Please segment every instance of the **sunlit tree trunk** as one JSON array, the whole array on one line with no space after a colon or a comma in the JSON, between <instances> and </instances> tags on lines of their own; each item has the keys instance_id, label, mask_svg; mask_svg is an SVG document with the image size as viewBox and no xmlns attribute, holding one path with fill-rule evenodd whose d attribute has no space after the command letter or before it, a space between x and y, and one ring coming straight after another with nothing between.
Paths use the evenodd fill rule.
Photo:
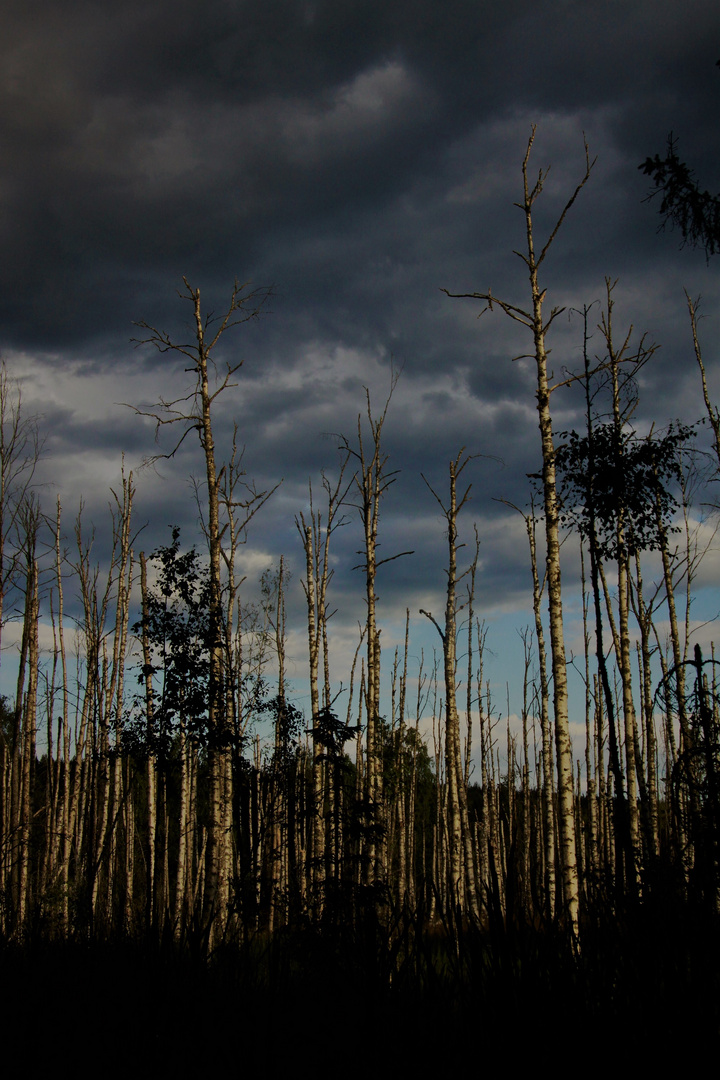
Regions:
<instances>
[{"instance_id":1,"label":"sunlit tree trunk","mask_svg":"<svg viewBox=\"0 0 720 1080\"><path fill-rule=\"evenodd\" d=\"M39 599L38 565L34 555L35 548L34 537L28 537L26 602L24 619L28 641L28 686L23 708L22 757L19 826L20 851L17 914L17 926L21 932L24 928L28 908L33 899L31 875L32 805L32 790L36 753L36 736L39 651L38 643Z\"/></svg>"},{"instance_id":2,"label":"sunlit tree trunk","mask_svg":"<svg viewBox=\"0 0 720 1080\"><path fill-rule=\"evenodd\" d=\"M542 746L542 796L545 874L545 902L548 914L552 918L554 913L556 889L555 870L555 812L553 792L553 757L549 702L549 691L544 628L542 620L542 587L539 579L536 544L536 523L533 509L525 518L530 550L533 591L533 606L538 656L538 668L540 684L541 734Z\"/></svg>"},{"instance_id":3,"label":"sunlit tree trunk","mask_svg":"<svg viewBox=\"0 0 720 1080\"><path fill-rule=\"evenodd\" d=\"M457 516L469 497L470 487L458 499L457 480L470 459L461 451L449 467L449 495L447 506L428 483L429 488L438 502L447 521L448 549L447 584L444 626L441 628L431 613L421 610L434 624L441 636L443 647L445 701L445 767L447 790L447 824L449 869L448 892L451 906L464 910L466 899L472 912L477 913L474 862L467 818L467 796L461 753L460 725L456 692L457 670L457 614L465 605L458 604L457 591L457 559L458 541ZM463 838L468 837L470 848L468 861Z\"/></svg>"},{"instance_id":4,"label":"sunlit tree trunk","mask_svg":"<svg viewBox=\"0 0 720 1080\"><path fill-rule=\"evenodd\" d=\"M144 671L146 729L146 781L147 785L146 802L147 824L146 865L146 918L148 931L153 926L155 915L155 894L156 820L157 794L157 763L155 751L154 698L152 675L153 667L148 632L149 618L146 556L142 551L139 556L141 569L142 637L142 646Z\"/></svg>"},{"instance_id":5,"label":"sunlit tree trunk","mask_svg":"<svg viewBox=\"0 0 720 1080\"><path fill-rule=\"evenodd\" d=\"M636 718L632 687L632 671L629 623L629 582L628 549L625 525L625 506L618 506L616 533L618 583L618 630L619 650L617 657L621 677L625 734L625 770L629 816L632 862L627 868L628 883L635 889L640 855L639 848L639 820L637 795L636 740ZM612 333L612 306L611 286L608 282L607 293L607 316L603 316L602 325L608 352L612 390L612 402L616 452L621 459L623 449L623 419L620 400L619 375L620 357L615 349Z\"/></svg>"},{"instance_id":6,"label":"sunlit tree trunk","mask_svg":"<svg viewBox=\"0 0 720 1080\"><path fill-rule=\"evenodd\" d=\"M540 253L536 256L533 220L533 205L542 191L546 174L541 171L535 184L531 189L528 178L528 164L535 135L533 126L523 163L523 201L517 204L525 216L527 254L520 254L528 270L532 306L530 312L487 293L460 294L484 301L491 311L496 303L507 315L531 331L534 344L533 354L536 366L536 397L543 463L542 476L545 521L546 561L558 777L558 810L564 905L567 919L574 933L578 933L579 891L575 838L574 774L569 724L567 674L564 637L560 553L560 533L553 430L550 402L551 387L548 369L546 334L562 309L553 308L547 321L544 314L545 290L539 284L539 270L567 214L590 175L592 165L585 145L586 169L583 177L565 206Z\"/></svg>"},{"instance_id":7,"label":"sunlit tree trunk","mask_svg":"<svg viewBox=\"0 0 720 1080\"><path fill-rule=\"evenodd\" d=\"M342 445L344 451L358 463L358 471L354 478L358 501L354 504L359 512L363 530L362 568L365 574L367 663L365 691L366 715L366 795L371 827L367 850L366 879L369 884L386 881L385 812L383 796L382 755L379 731L379 695L381 660L380 637L376 619L376 573L381 565L410 552L403 552L385 559L376 559L380 500L394 480L394 474L386 471L387 456L383 454L381 443L382 431L398 375L393 373L390 392L381 415L378 419L373 418L369 392L367 392L367 416L370 433L369 447L363 439L362 416L358 416L358 449L354 450L343 436Z\"/></svg>"},{"instance_id":8,"label":"sunlit tree trunk","mask_svg":"<svg viewBox=\"0 0 720 1080\"><path fill-rule=\"evenodd\" d=\"M207 516L204 522L210 557L210 596L209 613L210 635L210 670L208 696L208 724L209 802L204 889L204 920L209 929L208 942L212 946L214 937L225 930L228 896L226 834L228 788L226 759L230 753L231 726L225 712L223 623L221 565L222 558L220 512L223 476L226 470L217 468L212 417L212 405L229 386L243 362L230 365L214 387L210 386L210 368L213 362L213 351L229 328L257 317L269 291L250 292L236 281L226 313L217 320L210 332L211 316L203 317L199 289L192 288L185 277L183 297L192 304L195 327L195 344L187 347L172 341L168 334L143 321L137 324L150 335L142 343L154 345L161 353L172 352L189 360L197 384L191 394L170 402L162 399L155 412L135 411L154 418L158 426L180 423L185 429L170 457L190 431L196 430L204 454L207 491ZM232 500L232 505L257 506L268 496L251 491L252 497L248 503Z\"/></svg>"}]
</instances>

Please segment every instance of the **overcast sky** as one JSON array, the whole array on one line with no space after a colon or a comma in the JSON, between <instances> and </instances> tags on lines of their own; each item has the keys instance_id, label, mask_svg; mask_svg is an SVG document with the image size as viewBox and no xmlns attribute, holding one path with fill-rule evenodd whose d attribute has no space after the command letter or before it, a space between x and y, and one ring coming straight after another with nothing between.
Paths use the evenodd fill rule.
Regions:
<instances>
[{"instance_id":1,"label":"overcast sky","mask_svg":"<svg viewBox=\"0 0 720 1080\"><path fill-rule=\"evenodd\" d=\"M247 470L261 488L284 483L252 528L242 564L252 581L283 552L297 572L290 609L300 613L300 550L293 518L307 506L307 482L337 465L335 432L353 437L367 388L379 413L389 390L392 366L403 370L385 423L388 468L400 470L383 506L380 533L384 556L412 547L416 554L381 570L379 615L387 648L410 607L417 648L440 642L416 611L442 605L444 522L420 475L444 490L448 462L463 446L477 457L465 471L474 488L464 523L477 523L481 540L477 611L488 620L498 686L511 676L514 630L531 622L529 574L522 520L496 499L525 506L539 454L532 362L509 360L532 343L497 311L478 320L479 304L444 295L485 290L526 306L529 289L515 250L524 244L520 169L532 124L538 125L530 171L551 167L535 219L541 240L584 171L583 131L597 163L543 267L548 304L576 308L603 298L606 274L615 280L617 330L633 325L661 347L643 373L637 425L698 418L703 412L682 290L703 295L705 358L713 392L720 398L718 262L681 245L678 233L658 233L657 208L642 203L649 186L637 165L664 149L669 132L704 186L720 191L720 12L716 0L453 3L237 1L11 2L5 4L0 73L0 231L0 348L46 435L43 500L49 511L60 494L69 524L81 498L102 532L109 485L117 483L122 452L137 475L136 523L148 525L138 545L150 551L179 523L188 542L197 538L197 514L187 477L204 471L200 447L188 439L174 462L137 473L141 461L154 450L153 427L120 403L141 405L186 391L182 363L130 343L142 318L183 338L192 311L176 297L183 275L202 291L203 305L222 312L234 279L274 288L263 318L234 332L222 357L245 365L216 412L218 451L227 456L233 420L238 424ZM351 573L360 533L352 520L338 541L336 643L349 653L363 612L361 575ZM556 324L552 361L557 372L581 362L582 321L564 316ZM578 423L578 390L558 392L553 403L558 431ZM293 645L298 686L305 666L300 635ZM719 560L711 556L704 582L714 587Z\"/></svg>"}]
</instances>

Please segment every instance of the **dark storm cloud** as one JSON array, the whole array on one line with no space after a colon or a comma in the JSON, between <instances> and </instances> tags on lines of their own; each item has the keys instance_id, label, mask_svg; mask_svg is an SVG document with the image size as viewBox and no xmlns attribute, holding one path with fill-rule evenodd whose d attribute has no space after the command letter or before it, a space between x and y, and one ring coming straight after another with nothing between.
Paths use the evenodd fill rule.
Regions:
<instances>
[{"instance_id":1,"label":"dark storm cloud","mask_svg":"<svg viewBox=\"0 0 720 1080\"><path fill-rule=\"evenodd\" d=\"M265 491L283 477L285 484L255 523L248 574L285 552L298 562L294 516L307 504L307 479L337 467L338 432L354 439L368 386L375 415L382 411L394 369L403 368L384 428L390 467L401 470L383 505L383 543L387 552L415 548L415 554L394 564L379 588L389 610L442 592L443 522L419 474L445 492L448 463L463 445L477 458L467 470L474 490L464 529L478 521L482 534L480 589L486 603L509 609L528 588L523 522L497 498L524 507L539 455L532 361L509 359L531 349L530 335L497 311L477 319L482 304L442 294L486 291L527 306L527 280L515 250L524 244L520 167L532 122L539 124L529 172L552 165L534 215L539 236L546 236L584 170L583 131L598 162L542 269L550 303L568 308L553 328L551 361L558 379L581 362L582 322L571 310L604 298L605 276L621 279L615 294L618 334L632 324L662 346L645 371L637 419L644 424L700 414L682 287L705 294L708 315L717 310L717 268L662 233L637 164L663 149L670 130L705 187L719 191L720 15L715 2L618 2L408 3L218 2L66 3L10 3L0 50L0 238L0 343L47 421L49 454L43 473L65 491L81 492L99 520L124 448L130 468L175 444L171 431L155 447L153 425L118 403L143 406L188 392L182 362L128 342L142 318L184 340L191 312L174 291L185 273L210 308L223 312L235 275L275 289L261 319L238 329L217 359L243 363L237 390L217 402L217 435L225 453L237 422L248 472ZM197 512L186 477L203 473L194 432L177 457L139 475L137 521L148 521L147 549L164 542L170 521L197 535ZM359 598L357 514L350 510L352 525L338 535L336 590ZM573 388L558 391L553 403L558 431L577 423L582 398ZM709 376L714 381L716 332L706 323ZM591 314L591 351L600 351L597 305Z\"/></svg>"},{"instance_id":2,"label":"dark storm cloud","mask_svg":"<svg viewBox=\"0 0 720 1080\"><path fill-rule=\"evenodd\" d=\"M712 5L694 5L692 26L677 4L632 5L512 4L501 9L477 4L300 4L293 2L262 5L219 3L204 5L200 20L193 4L38 4L11 9L4 48L2 109L4 240L3 326L7 340L80 349L91 339L123 330L142 304L183 271L215 281L237 272L262 270L286 289L303 277L302 300L329 307L323 280L351 259L359 274L347 274L348 305L360 310L365 298L356 278L375 280L379 289L369 290L381 325L396 302L392 284L404 275L413 286L412 263L433 256L439 277L445 252L463 258L454 242L459 219L468 233L468 213L448 222L440 178L463 184L461 145L484 119L524 111L616 109L626 139L639 133L629 118L636 103L656 140L680 120L710 124L701 97L712 92L707 75L692 85L691 73L710 46L705 34L715 22ZM483 162L516 162L518 145L491 135ZM293 265L293 252L298 246L311 261ZM676 106L689 90L681 117Z\"/></svg>"}]
</instances>

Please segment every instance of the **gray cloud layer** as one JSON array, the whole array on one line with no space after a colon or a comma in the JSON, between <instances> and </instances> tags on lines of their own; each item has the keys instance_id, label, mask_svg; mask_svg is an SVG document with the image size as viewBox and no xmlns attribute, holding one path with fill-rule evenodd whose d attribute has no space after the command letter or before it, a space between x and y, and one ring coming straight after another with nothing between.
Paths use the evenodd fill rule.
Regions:
<instances>
[{"instance_id":1,"label":"gray cloud layer","mask_svg":"<svg viewBox=\"0 0 720 1080\"><path fill-rule=\"evenodd\" d=\"M185 377L152 352L131 349L132 321L144 318L179 335L188 315L173 293L183 273L221 310L235 276L275 288L271 314L240 331L231 348L246 358L237 392L217 413L222 439L237 421L249 471L265 486L285 477L284 491L257 523L252 542L269 557L296 546L293 517L304 504L307 478L336 459L331 432L354 432L367 385L379 407L389 386L391 362L404 367L386 427L392 465L403 470L387 500L387 544L418 549L384 588L387 602L441 588L442 522L418 474L439 485L460 445L481 456L471 467L475 498L472 512L484 526L482 596L497 610L518 603L528 590L521 531L494 496L526 504L527 480L539 459L531 364L508 359L530 346L514 325L440 293L487 289L523 304L527 288L514 249L523 246L519 170L531 123L539 124L532 168L552 166L535 220L545 234L583 171L583 131L598 162L547 263L548 299L569 309L603 296L605 276L618 277L617 321L648 331L663 346L645 374L638 423L701 415L681 287L705 294L708 314L718 310L717 266L661 234L637 165L676 132L680 151L708 187L718 191L719 15L716 2L478 3L223 2L63 3L10 3L0 65L1 234L0 341L32 407L44 413L49 435L46 471L71 503L82 491L92 508L102 506L122 449L133 466L152 450L152 427L115 403L142 403L183 390ZM196 520L191 495L180 481L201 468L197 447L187 444L177 461L142 479L138 513L150 522L147 548L165 538L164 525ZM578 363L581 323L558 321L553 358L558 370ZM557 398L558 428L572 424L579 402L569 394ZM349 564L358 537L347 537L339 551ZM705 343L711 373L716 360L715 334Z\"/></svg>"}]
</instances>

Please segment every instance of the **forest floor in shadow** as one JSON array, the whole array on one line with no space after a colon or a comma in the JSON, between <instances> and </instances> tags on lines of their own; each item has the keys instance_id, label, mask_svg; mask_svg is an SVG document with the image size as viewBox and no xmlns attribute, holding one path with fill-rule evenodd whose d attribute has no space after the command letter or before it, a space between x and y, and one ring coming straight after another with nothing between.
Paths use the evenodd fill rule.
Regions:
<instances>
[{"instance_id":1,"label":"forest floor in shadow","mask_svg":"<svg viewBox=\"0 0 720 1080\"><path fill-rule=\"evenodd\" d=\"M606 1058L608 1066L666 1062L717 1047L720 1034L720 919L684 905L640 904L623 916L585 918L579 951L558 928L492 921L451 932L447 925L421 925L411 917L396 920L391 932L374 917L357 925L307 925L226 944L206 959L186 948L134 940L11 941L0 944L0 1013L3 1029L16 1046L29 1045L33 1066L65 1060L76 1075L123 1071L128 1066L177 1069L182 1076L200 1069L234 1076L253 1067L295 1068L318 1057L324 1071L336 1068L354 1074L412 1068L433 1069L506 1062L516 1068L535 1069L549 1054L557 1065L566 1053L569 1069Z\"/></svg>"}]
</instances>

